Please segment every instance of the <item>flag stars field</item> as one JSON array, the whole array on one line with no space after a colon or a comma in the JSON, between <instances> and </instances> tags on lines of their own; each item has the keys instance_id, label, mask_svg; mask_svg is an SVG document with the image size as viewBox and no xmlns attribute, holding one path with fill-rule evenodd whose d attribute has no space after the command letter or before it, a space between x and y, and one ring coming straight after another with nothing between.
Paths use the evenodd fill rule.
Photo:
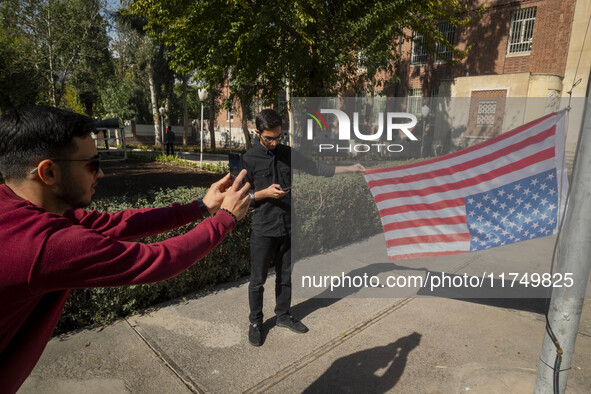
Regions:
<instances>
[{"instance_id":1,"label":"flag stars field","mask_svg":"<svg viewBox=\"0 0 591 394\"><path fill-rule=\"evenodd\" d=\"M555 228L555 221L547 218L556 216L554 210L558 202L556 193L552 196L542 191L542 185L546 190L550 181L552 189L557 187L554 173L557 170L554 169L520 180L513 185L507 185L520 194L511 209L507 209L510 194L501 191L504 187L498 190L493 189L484 193L472 195L466 198L466 210L471 213L467 216L468 227L473 237L486 233L485 240L479 237L471 242L470 251L480 250L519 240L531 239L537 234L551 234ZM491 214L491 207L496 204L495 211ZM471 219L477 214L477 220ZM543 200L539 197L543 194ZM493 195L498 196L492 199Z\"/></svg>"}]
</instances>

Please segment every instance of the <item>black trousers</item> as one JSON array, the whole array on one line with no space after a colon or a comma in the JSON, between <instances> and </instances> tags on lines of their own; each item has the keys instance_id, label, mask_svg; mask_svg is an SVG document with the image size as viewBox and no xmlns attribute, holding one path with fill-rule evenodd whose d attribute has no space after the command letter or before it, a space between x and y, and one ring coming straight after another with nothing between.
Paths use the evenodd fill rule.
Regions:
<instances>
[{"instance_id":1,"label":"black trousers","mask_svg":"<svg viewBox=\"0 0 591 394\"><path fill-rule=\"evenodd\" d=\"M251 258L251 273L249 287L249 300L250 312L249 319L252 324L262 324L263 316L263 300L264 286L267 276L270 263L274 261L276 274L275 291L276 304L275 313L278 318L285 315L289 314L292 294L291 285L292 264L291 257L291 241L289 236L275 237L266 237L251 233L251 242L250 246Z\"/></svg>"},{"instance_id":2,"label":"black trousers","mask_svg":"<svg viewBox=\"0 0 591 394\"><path fill-rule=\"evenodd\" d=\"M174 144L172 143L167 143L166 146L166 154L169 155L174 155Z\"/></svg>"}]
</instances>

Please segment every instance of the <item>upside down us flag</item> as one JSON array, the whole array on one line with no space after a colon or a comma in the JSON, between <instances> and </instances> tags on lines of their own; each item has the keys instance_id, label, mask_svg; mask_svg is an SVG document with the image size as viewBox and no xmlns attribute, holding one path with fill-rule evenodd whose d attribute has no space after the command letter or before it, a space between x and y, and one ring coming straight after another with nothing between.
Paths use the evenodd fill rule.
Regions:
<instances>
[{"instance_id":1,"label":"upside down us flag","mask_svg":"<svg viewBox=\"0 0 591 394\"><path fill-rule=\"evenodd\" d=\"M565 110L543 117L480 144L447 155L416 163L396 167L367 170L364 175L378 208L386 238L387 252L390 259L395 260L440 256L475 251L557 233L564 208L568 186L564 158Z\"/></svg>"}]
</instances>

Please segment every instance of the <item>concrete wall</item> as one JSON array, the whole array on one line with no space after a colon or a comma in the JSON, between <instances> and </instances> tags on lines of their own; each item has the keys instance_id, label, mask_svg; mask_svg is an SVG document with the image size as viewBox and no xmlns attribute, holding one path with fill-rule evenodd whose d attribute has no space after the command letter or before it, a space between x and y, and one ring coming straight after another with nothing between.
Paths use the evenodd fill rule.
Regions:
<instances>
[{"instance_id":1,"label":"concrete wall","mask_svg":"<svg viewBox=\"0 0 591 394\"><path fill-rule=\"evenodd\" d=\"M217 126L215 130L216 147L229 147L236 148L244 146L245 140L241 127L232 127L230 135L230 127ZM132 125L125 126L126 137L130 141L129 143L154 144L154 125L146 124L134 124L136 138L133 138ZM199 144L200 138L200 133L198 127L188 126L188 144ZM183 126L172 126L172 130L174 131L176 144L182 144L183 140ZM208 145L210 141L210 134L205 126L204 135L204 144ZM204 125L208 124L204 119Z\"/></svg>"}]
</instances>

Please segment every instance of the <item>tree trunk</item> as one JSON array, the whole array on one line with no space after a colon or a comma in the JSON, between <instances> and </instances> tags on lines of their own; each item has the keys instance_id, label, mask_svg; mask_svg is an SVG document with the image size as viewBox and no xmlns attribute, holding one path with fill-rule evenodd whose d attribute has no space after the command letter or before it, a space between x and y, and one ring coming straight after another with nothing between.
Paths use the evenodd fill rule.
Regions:
<instances>
[{"instance_id":1,"label":"tree trunk","mask_svg":"<svg viewBox=\"0 0 591 394\"><path fill-rule=\"evenodd\" d=\"M147 70L150 92L152 111L154 123L155 141L155 147L162 147L161 130L160 118L159 113L157 100L154 80L153 73L150 66Z\"/></svg>"},{"instance_id":2,"label":"tree trunk","mask_svg":"<svg viewBox=\"0 0 591 394\"><path fill-rule=\"evenodd\" d=\"M208 127L210 134L210 148L212 152L216 150L215 133L214 127L215 125L215 115L217 114L217 110L215 108L215 101L217 98L215 93L215 89L211 88L210 87L208 96L209 98L209 112Z\"/></svg>"},{"instance_id":3,"label":"tree trunk","mask_svg":"<svg viewBox=\"0 0 591 394\"><path fill-rule=\"evenodd\" d=\"M294 118L292 110L291 99L291 93L290 80L291 79L287 78L286 83L286 102L288 113L288 121L289 125L288 134L288 145L293 147L294 129Z\"/></svg>"},{"instance_id":4,"label":"tree trunk","mask_svg":"<svg viewBox=\"0 0 591 394\"><path fill-rule=\"evenodd\" d=\"M249 110L250 102L251 100L243 94L240 98L239 96L241 108L241 123L244 136L245 140L246 148L248 150L252 148L252 144L248 127L248 118L247 118Z\"/></svg>"},{"instance_id":5,"label":"tree trunk","mask_svg":"<svg viewBox=\"0 0 591 394\"><path fill-rule=\"evenodd\" d=\"M183 112L183 147L187 147L188 124L188 116L187 93L187 76L183 74L182 85L182 90Z\"/></svg>"}]
</instances>

